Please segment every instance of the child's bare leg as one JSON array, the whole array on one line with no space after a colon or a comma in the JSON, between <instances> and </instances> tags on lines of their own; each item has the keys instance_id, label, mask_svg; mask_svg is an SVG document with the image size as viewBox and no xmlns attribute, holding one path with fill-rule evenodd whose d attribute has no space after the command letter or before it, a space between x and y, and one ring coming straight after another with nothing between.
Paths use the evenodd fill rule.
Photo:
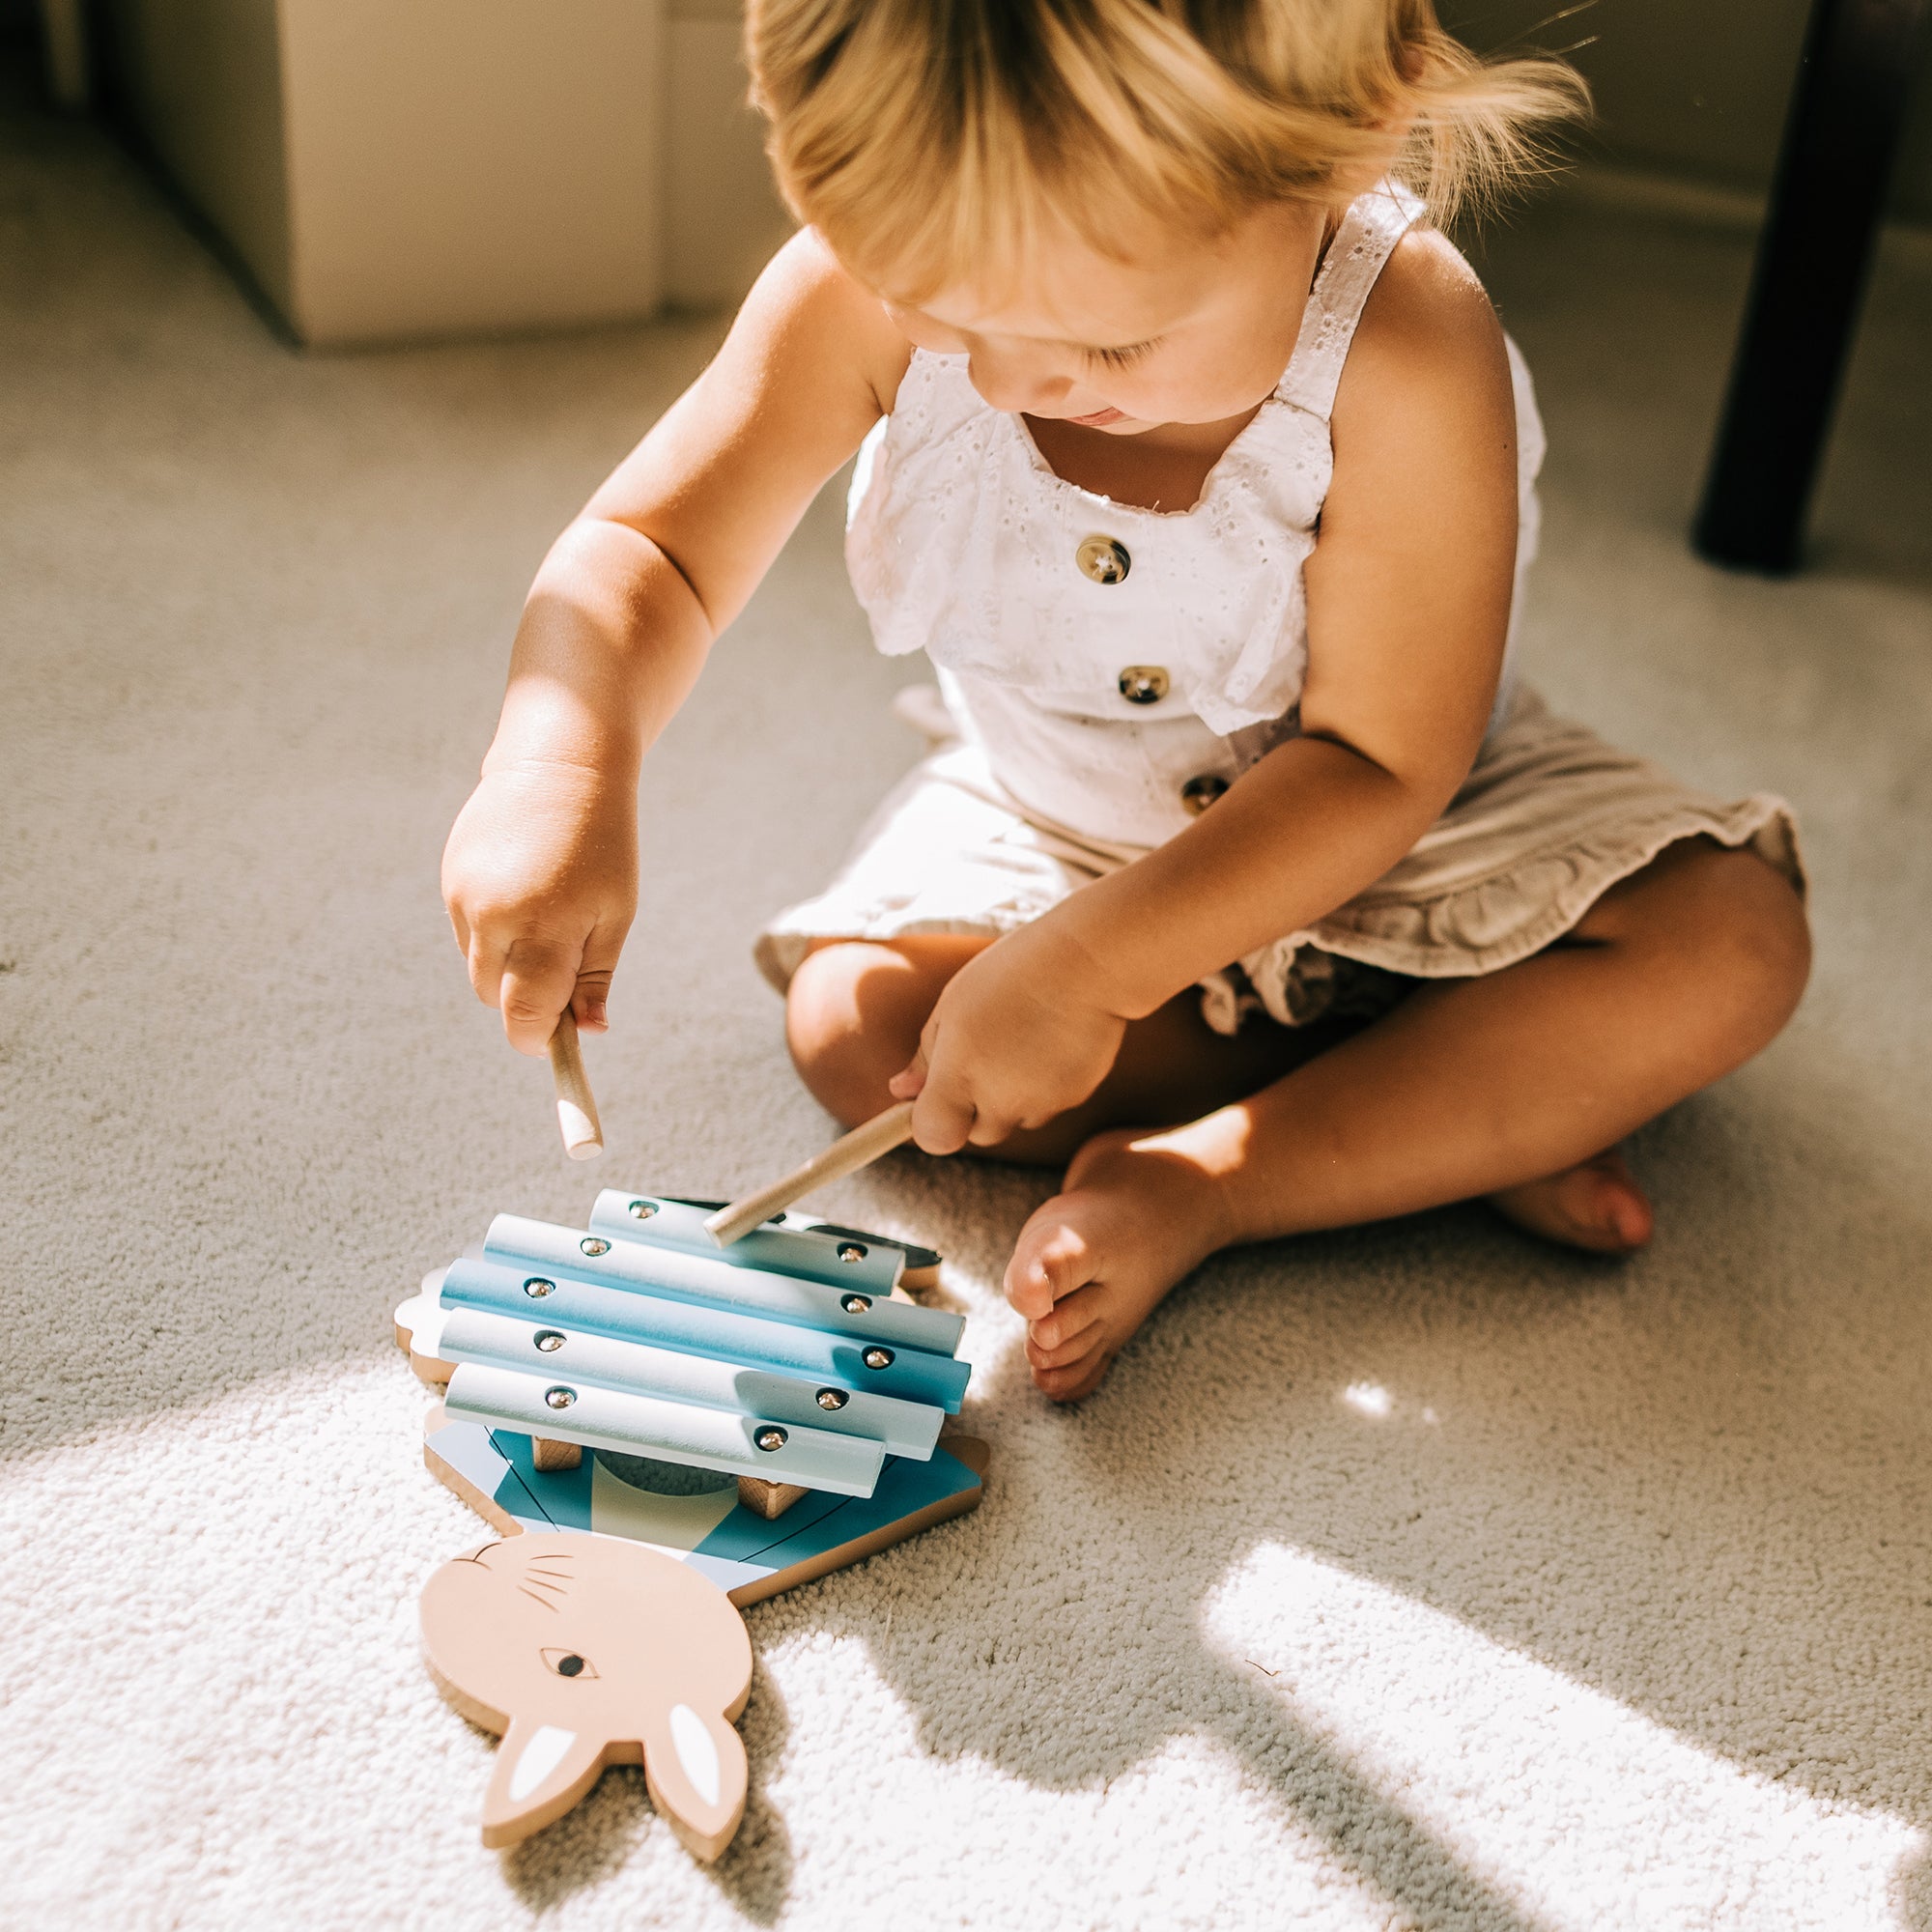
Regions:
<instances>
[{"instance_id":1,"label":"child's bare leg","mask_svg":"<svg viewBox=\"0 0 1932 1932\"><path fill-rule=\"evenodd\" d=\"M1024 1228L1006 1280L1009 1298L1030 1320L1028 1353L1040 1387L1061 1400L1084 1395L1171 1286L1210 1252L1236 1242L1378 1219L1482 1194L1548 1233L1606 1212L1612 1236L1629 1204L1622 1186L1598 1164L1603 1149L1760 1050L1790 1016L1808 971L1808 939L1796 895L1757 858L1695 840L1675 847L1599 901L1567 943L1489 978L1426 984L1388 1016L1255 1094L1172 1130L1096 1135L1073 1160L1064 1188Z\"/></svg>"},{"instance_id":2,"label":"child's bare leg","mask_svg":"<svg viewBox=\"0 0 1932 1932\"><path fill-rule=\"evenodd\" d=\"M1750 1056L1778 1031L1802 990L1809 954L1802 909L1783 880L1754 857L1697 840L1678 845L1600 900L1567 941L1500 975L1426 986L1368 1030L1249 1028L1235 1041L1207 1030L1191 991L1129 1031L1115 1071L1086 1105L994 1151L1002 1157L1070 1165L1064 1189L1024 1229L1007 1283L1017 1306L1038 1308L1027 1348L1042 1388L1065 1399L1085 1392L1169 1287L1208 1253L1232 1242L1381 1218L1482 1193L1510 1217L1562 1241L1613 1251L1639 1244L1649 1235L1649 1208L1613 1148L1621 1136ZM853 1124L889 1103L886 1082L905 1064L940 989L986 941L934 937L887 945L834 942L802 965L788 1003L788 1037L802 1076L834 1115Z\"/></svg>"},{"instance_id":3,"label":"child's bare leg","mask_svg":"<svg viewBox=\"0 0 1932 1932\"><path fill-rule=\"evenodd\" d=\"M852 1126L893 1103L887 1084L910 1061L926 1019L947 980L990 941L977 938L916 937L886 944L838 940L822 945L807 957L793 980L787 1002L787 1037L794 1062L810 1090L840 1122ZM1128 1122L1142 1127L1179 1124L1259 1090L1355 1029L1352 1025L1284 1028L1254 1025L1235 1039L1212 1032L1201 1017L1199 995L1192 988L1128 1030L1114 1068L1094 1098L1036 1131L1016 1134L991 1151L1002 1159L1062 1168L1094 1133Z\"/></svg>"}]
</instances>

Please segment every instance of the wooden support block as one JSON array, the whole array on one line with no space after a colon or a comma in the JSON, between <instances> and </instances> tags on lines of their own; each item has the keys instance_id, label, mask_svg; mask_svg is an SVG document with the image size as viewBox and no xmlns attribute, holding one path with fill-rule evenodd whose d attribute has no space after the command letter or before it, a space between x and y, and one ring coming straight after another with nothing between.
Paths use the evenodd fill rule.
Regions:
<instances>
[{"instance_id":1,"label":"wooden support block","mask_svg":"<svg viewBox=\"0 0 1932 1932\"><path fill-rule=\"evenodd\" d=\"M775 1520L811 1492L806 1487L757 1478L741 1476L738 1480L739 1497L744 1506L766 1520Z\"/></svg>"},{"instance_id":2,"label":"wooden support block","mask_svg":"<svg viewBox=\"0 0 1932 1932\"><path fill-rule=\"evenodd\" d=\"M534 1436L531 1440L533 1464L538 1471L547 1473L573 1470L581 1466L582 1453L582 1446L576 1442Z\"/></svg>"}]
</instances>

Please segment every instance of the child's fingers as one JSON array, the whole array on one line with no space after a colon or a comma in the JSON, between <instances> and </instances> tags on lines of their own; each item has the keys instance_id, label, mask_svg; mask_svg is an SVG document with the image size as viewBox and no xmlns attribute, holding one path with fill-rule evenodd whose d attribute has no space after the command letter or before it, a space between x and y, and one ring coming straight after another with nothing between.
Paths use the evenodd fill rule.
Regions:
<instances>
[{"instance_id":1,"label":"child's fingers","mask_svg":"<svg viewBox=\"0 0 1932 1932\"><path fill-rule=\"evenodd\" d=\"M928 1069L923 1045L903 1069L892 1077L888 1084L888 1090L895 1099L916 1099L924 1087Z\"/></svg>"},{"instance_id":2,"label":"child's fingers","mask_svg":"<svg viewBox=\"0 0 1932 1932\"><path fill-rule=\"evenodd\" d=\"M913 1138L922 1151L935 1154L952 1154L967 1143L974 1127L975 1112L969 1093L957 1081L928 1076L918 1094L913 1116Z\"/></svg>"},{"instance_id":3,"label":"child's fingers","mask_svg":"<svg viewBox=\"0 0 1932 1932\"><path fill-rule=\"evenodd\" d=\"M608 1031L608 996L629 923L613 923L606 922L595 927L584 946L569 1002L582 1030Z\"/></svg>"},{"instance_id":4,"label":"child's fingers","mask_svg":"<svg viewBox=\"0 0 1932 1932\"><path fill-rule=\"evenodd\" d=\"M545 1055L562 1010L572 1003L578 978L580 952L525 941L511 947L501 975L497 1000L508 1042L518 1051L537 1058Z\"/></svg>"}]
</instances>

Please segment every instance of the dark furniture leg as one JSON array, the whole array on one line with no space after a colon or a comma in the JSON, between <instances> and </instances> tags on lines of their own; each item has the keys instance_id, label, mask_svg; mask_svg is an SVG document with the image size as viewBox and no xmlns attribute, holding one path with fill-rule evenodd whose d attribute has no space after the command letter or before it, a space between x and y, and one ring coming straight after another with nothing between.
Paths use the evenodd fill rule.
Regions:
<instances>
[{"instance_id":1,"label":"dark furniture leg","mask_svg":"<svg viewBox=\"0 0 1932 1932\"><path fill-rule=\"evenodd\" d=\"M1932 0L1815 0L1713 462L1693 529L1694 549L1712 561L1772 573L1787 573L1797 567L1806 511L1884 207L1918 41Z\"/></svg>"}]
</instances>

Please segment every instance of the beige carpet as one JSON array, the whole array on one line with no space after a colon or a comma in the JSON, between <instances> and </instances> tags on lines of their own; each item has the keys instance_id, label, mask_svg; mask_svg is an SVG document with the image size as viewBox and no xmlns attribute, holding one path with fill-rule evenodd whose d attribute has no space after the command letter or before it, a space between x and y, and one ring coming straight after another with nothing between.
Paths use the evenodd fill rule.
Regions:
<instances>
[{"instance_id":1,"label":"beige carpet","mask_svg":"<svg viewBox=\"0 0 1932 1932\"><path fill-rule=\"evenodd\" d=\"M1745 1928L1932 1925L1932 1657L1928 723L1932 715L1932 275L1905 259L1880 276L1819 515L1816 568L1788 585L1720 576L1682 544L1747 259L1743 240L1597 212L1545 213L1496 242L1491 276L1541 379L1554 446L1532 659L1556 699L1717 788L1782 787L1803 811L1816 881L1819 971L1798 1023L1761 1062L1644 1134L1634 1154L1662 1208L1656 1247L1623 1267L1538 1248L1472 1209L1248 1253L1203 1269L1077 1414L1035 1398L994 1284L1039 1179L902 1156L826 1197L838 1209L941 1244L977 1371L968 1413L997 1457L981 1511L867 1566L753 1611L752 1804L738 1846L712 1871L687 1859L628 1771L514 1857L484 1853L473 1832L491 1747L438 1700L416 1654L415 1592L479 1527L417 1460L422 1394L388 1343L390 1306L502 1208L571 1219L601 1181L721 1192L770 1174L822 1140L746 949L759 916L817 880L913 747L884 712L904 670L868 655L821 503L649 768L646 903L593 1065L613 1151L595 1175L560 1161L541 1066L510 1057L465 987L436 897L436 856L485 740L519 596L549 536L703 356L708 326L310 361L281 347L142 176L96 135L13 107L0 141L0 1045L7 1333L0 1499L0 1926L22 1927L1183 1927Z\"/></svg>"}]
</instances>

